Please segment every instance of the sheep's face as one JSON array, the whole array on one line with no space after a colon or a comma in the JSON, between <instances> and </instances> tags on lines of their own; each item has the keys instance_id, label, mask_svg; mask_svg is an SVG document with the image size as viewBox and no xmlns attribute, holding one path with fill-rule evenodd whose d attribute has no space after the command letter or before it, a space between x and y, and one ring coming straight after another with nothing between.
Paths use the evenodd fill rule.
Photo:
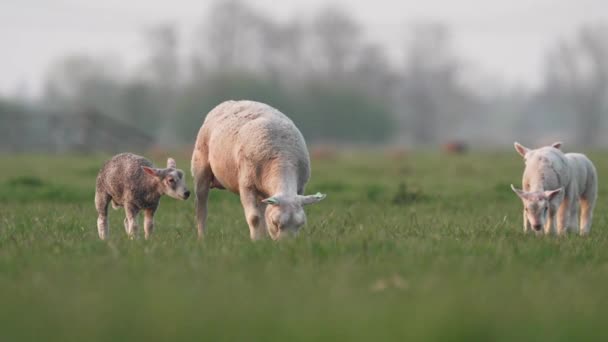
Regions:
<instances>
[{"instance_id":1,"label":"sheep's face","mask_svg":"<svg viewBox=\"0 0 608 342\"><path fill-rule=\"evenodd\" d=\"M300 227L306 224L306 215L302 206L290 201L290 202L284 201L286 202L276 205L268 205L265 214L265 218L269 235L270 234L271 238L275 240L286 237L288 235L296 235Z\"/></svg>"},{"instance_id":2,"label":"sheep's face","mask_svg":"<svg viewBox=\"0 0 608 342\"><path fill-rule=\"evenodd\" d=\"M562 192L562 188L551 191L527 192L517 189L512 186L513 191L519 196L523 203L526 217L531 226L534 230L539 231L546 225L551 210L552 202L556 197L556 196Z\"/></svg>"},{"instance_id":3,"label":"sheep's face","mask_svg":"<svg viewBox=\"0 0 608 342\"><path fill-rule=\"evenodd\" d=\"M539 231L544 227L547 221L548 216L549 212L549 201L542 199L537 199L539 200L524 201L524 210L526 214L528 221L534 230Z\"/></svg>"},{"instance_id":4,"label":"sheep's face","mask_svg":"<svg viewBox=\"0 0 608 342\"><path fill-rule=\"evenodd\" d=\"M189 198L190 193L186 186L184 175L184 171L177 169L168 169L166 176L162 180L162 184L164 189L164 193L169 196L178 199L185 200Z\"/></svg>"},{"instance_id":5,"label":"sheep's face","mask_svg":"<svg viewBox=\"0 0 608 342\"><path fill-rule=\"evenodd\" d=\"M174 198L184 200L188 199L190 195L190 192L187 188L184 176L184 172L181 170L176 168L176 162L170 157L167 162L167 168L162 169L146 167L142 167L145 173L157 178L159 181L160 192Z\"/></svg>"},{"instance_id":6,"label":"sheep's face","mask_svg":"<svg viewBox=\"0 0 608 342\"><path fill-rule=\"evenodd\" d=\"M264 200L262 202L268 205L265 212L265 219L268 232L273 240L277 240L285 237L289 235L293 236L297 234L299 228L306 224L306 215L303 206L315 203L325 198L325 195L319 193L315 195L305 196L298 195L294 197L278 196L274 196Z\"/></svg>"}]
</instances>

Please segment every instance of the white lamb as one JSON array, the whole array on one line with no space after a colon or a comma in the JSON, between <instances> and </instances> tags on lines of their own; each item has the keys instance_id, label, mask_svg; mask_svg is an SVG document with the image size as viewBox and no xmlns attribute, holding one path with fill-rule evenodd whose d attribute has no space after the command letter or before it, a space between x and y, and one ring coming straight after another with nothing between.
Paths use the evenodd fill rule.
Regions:
<instances>
[{"instance_id":1,"label":"white lamb","mask_svg":"<svg viewBox=\"0 0 608 342\"><path fill-rule=\"evenodd\" d=\"M532 228L539 233L544 227L544 234L554 233L557 225L557 234L562 235L570 229L576 231L577 225L580 234L585 235L589 233L591 228L593 211L597 196L597 175L595 167L589 159L583 154L573 153L564 154L560 149L562 143L554 143L553 145L532 150L525 147L516 142L514 145L517 152L524 157L526 166L523 175L523 190L516 189L512 184L512 190L523 200L524 210L523 216L524 222L524 232L528 232Z\"/></svg>"},{"instance_id":2,"label":"white lamb","mask_svg":"<svg viewBox=\"0 0 608 342\"><path fill-rule=\"evenodd\" d=\"M240 196L246 219L249 226L251 240L259 239L268 232L273 240L284 236L284 232L295 232L307 222L303 206L321 201L326 196L319 193L307 196L303 195L306 184L310 176L310 163L309 154L303 136L290 119L276 109L262 103L250 101L225 101L209 112L198 134L192 157L192 173L194 178L196 195L196 212L199 238L203 237L206 227L208 194L211 188L226 189Z\"/></svg>"}]
</instances>

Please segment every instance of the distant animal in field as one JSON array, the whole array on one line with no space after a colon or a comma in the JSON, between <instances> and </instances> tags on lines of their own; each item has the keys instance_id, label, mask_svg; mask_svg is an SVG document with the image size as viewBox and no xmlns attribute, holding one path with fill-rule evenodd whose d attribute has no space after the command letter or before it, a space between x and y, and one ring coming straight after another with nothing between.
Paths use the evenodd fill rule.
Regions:
<instances>
[{"instance_id":1,"label":"distant animal in field","mask_svg":"<svg viewBox=\"0 0 608 342\"><path fill-rule=\"evenodd\" d=\"M444 153L451 154L464 154L468 152L469 148L469 147L465 142L461 141L451 141L444 143L441 145L441 149Z\"/></svg>"},{"instance_id":2,"label":"distant animal in field","mask_svg":"<svg viewBox=\"0 0 608 342\"><path fill-rule=\"evenodd\" d=\"M590 232L598 188L597 172L593 164L585 155L577 153L561 153L561 142L537 149L529 149L515 142L515 149L525 160L526 165L523 176L523 190L517 189L511 184L513 190L522 200L524 207L523 217L524 223L524 233L532 230L548 234L555 232L561 236L569 230L578 230L580 235L585 235Z\"/></svg>"},{"instance_id":3,"label":"distant animal in field","mask_svg":"<svg viewBox=\"0 0 608 342\"><path fill-rule=\"evenodd\" d=\"M316 145L311 148L311 158L314 160L324 160L328 161L333 160L337 160L338 154L336 147L325 144L321 145Z\"/></svg>"},{"instance_id":4,"label":"distant animal in field","mask_svg":"<svg viewBox=\"0 0 608 342\"><path fill-rule=\"evenodd\" d=\"M144 210L144 230L146 240L152 234L154 227L153 219L162 195L166 195L178 199L185 200L191 195L186 186L183 171L176 168L176 164L173 158L167 159L167 168L154 168L152 163L143 157L129 153L123 153L115 156L104 164L97 177L96 186L95 203L98 214L97 226L100 239L106 239L109 233L108 218L108 205L111 201L114 210L124 206L126 215L124 226L129 237L135 237L138 229L137 218L139 212Z\"/></svg>"},{"instance_id":5,"label":"distant animal in field","mask_svg":"<svg viewBox=\"0 0 608 342\"><path fill-rule=\"evenodd\" d=\"M193 152L191 165L195 184L197 225L199 238L205 234L209 192L211 188L226 189L234 193L239 194L252 240L259 239L267 233L275 240L291 233L296 233L306 222L304 206L318 202L325 198L325 194L304 195L305 186L310 177L310 159L304 138L293 122L277 109L262 103L251 101L225 101L209 112L198 134Z\"/></svg>"}]
</instances>

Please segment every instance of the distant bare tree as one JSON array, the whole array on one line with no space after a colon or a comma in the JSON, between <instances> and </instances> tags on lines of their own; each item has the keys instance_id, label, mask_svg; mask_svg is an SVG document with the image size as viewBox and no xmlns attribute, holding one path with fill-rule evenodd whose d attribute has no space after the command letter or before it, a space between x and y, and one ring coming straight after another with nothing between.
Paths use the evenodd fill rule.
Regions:
<instances>
[{"instance_id":1,"label":"distant bare tree","mask_svg":"<svg viewBox=\"0 0 608 342\"><path fill-rule=\"evenodd\" d=\"M259 22L258 28L261 39L260 45L263 50L263 62L262 73L267 74L270 78L283 80L287 79L291 81L301 79L310 72L310 63L307 59L306 53L307 47L305 41L305 28L302 22L295 19L284 24L275 23L269 20ZM287 86L289 82L285 82Z\"/></svg>"},{"instance_id":2,"label":"distant bare tree","mask_svg":"<svg viewBox=\"0 0 608 342\"><path fill-rule=\"evenodd\" d=\"M349 15L341 9L334 7L330 7L321 11L313 21L311 30L313 35L314 53L313 59L317 64L316 66L321 73L331 74L331 77L340 77L354 68L357 55L361 46L361 30L359 24Z\"/></svg>"},{"instance_id":3,"label":"distant bare tree","mask_svg":"<svg viewBox=\"0 0 608 342\"><path fill-rule=\"evenodd\" d=\"M121 84L122 80L120 75L124 74L121 70L120 65L117 61L94 58L86 56L71 56L59 60L51 66L47 75L44 95L46 102L62 109L73 109L79 107L92 107L116 117L122 117L124 113L121 108L120 97L122 89Z\"/></svg>"},{"instance_id":4,"label":"distant bare tree","mask_svg":"<svg viewBox=\"0 0 608 342\"><path fill-rule=\"evenodd\" d=\"M46 89L45 87L46 96L56 99L75 100L81 95L84 86L91 83L100 83L100 79L107 78L107 67L95 59L85 56L71 56L58 61L52 65L47 74Z\"/></svg>"},{"instance_id":5,"label":"distant bare tree","mask_svg":"<svg viewBox=\"0 0 608 342\"><path fill-rule=\"evenodd\" d=\"M214 1L199 31L202 40L198 46L200 58L212 67L228 70L243 70L252 71L259 67L263 61L264 56L260 28L270 25L262 15L243 1L238 0Z\"/></svg>"},{"instance_id":6,"label":"distant bare tree","mask_svg":"<svg viewBox=\"0 0 608 342\"><path fill-rule=\"evenodd\" d=\"M353 79L361 89L374 96L386 100L391 100L395 94L396 86L398 82L398 77L396 76L389 60L381 46L373 44L368 44L362 48L358 55L354 72Z\"/></svg>"},{"instance_id":7,"label":"distant bare tree","mask_svg":"<svg viewBox=\"0 0 608 342\"><path fill-rule=\"evenodd\" d=\"M548 93L553 94L553 98L570 107L577 117L578 129L578 143L585 145L597 145L602 134L603 120L607 115L608 111L608 26L591 26L582 29L574 39L562 41L547 56L545 87Z\"/></svg>"},{"instance_id":8,"label":"distant bare tree","mask_svg":"<svg viewBox=\"0 0 608 342\"><path fill-rule=\"evenodd\" d=\"M470 104L469 95L459 82L459 75L462 66L459 60L455 58L451 48L449 32L445 26L435 23L423 23L414 27L411 33L411 38L406 47L406 59L404 77L405 106L403 110L408 112L411 120L411 131L417 143L426 144L437 143L440 139L439 135L443 126L454 129L453 124L461 120Z\"/></svg>"},{"instance_id":9,"label":"distant bare tree","mask_svg":"<svg viewBox=\"0 0 608 342\"><path fill-rule=\"evenodd\" d=\"M130 81L123 92L124 105L132 122L141 125L144 130L153 133L159 134L163 141L173 143L175 129L174 125L176 110L176 100L181 82L182 84L179 52L179 39L177 30L173 24L160 24L145 31L144 38L147 50L147 58L142 68L141 79Z\"/></svg>"},{"instance_id":10,"label":"distant bare tree","mask_svg":"<svg viewBox=\"0 0 608 342\"><path fill-rule=\"evenodd\" d=\"M179 44L178 33L174 25L168 24L160 24L149 29L144 33L144 38L148 52L148 58L144 67L144 74L150 81L163 87L175 89L180 79L180 63L178 54Z\"/></svg>"}]
</instances>

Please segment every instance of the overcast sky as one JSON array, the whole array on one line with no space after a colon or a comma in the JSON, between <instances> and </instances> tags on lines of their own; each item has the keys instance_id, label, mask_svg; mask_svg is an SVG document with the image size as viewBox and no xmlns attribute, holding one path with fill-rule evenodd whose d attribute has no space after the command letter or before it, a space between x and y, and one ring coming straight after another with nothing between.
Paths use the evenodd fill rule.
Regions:
<instances>
[{"instance_id":1,"label":"overcast sky","mask_svg":"<svg viewBox=\"0 0 608 342\"><path fill-rule=\"evenodd\" d=\"M384 43L394 52L403 47L404 33L409 26L422 20L443 21L452 31L456 52L487 74L495 75L509 82L532 86L539 82L543 55L546 50L559 39L570 36L585 23L608 22L608 0L393 0L338 0L332 1L310 0L257 0L247 2L278 18L286 19L295 15L308 14L322 6L340 4L362 23L370 39ZM127 65L141 57L142 44L141 31L159 22L174 22L185 37L192 33L194 26L200 22L210 1L192 0L153 1L144 0L0 0L0 40L2 47L0 58L0 93L11 94L18 92L34 93L39 89L49 64L62 56L73 54L87 54L102 55L123 60Z\"/></svg>"}]
</instances>

